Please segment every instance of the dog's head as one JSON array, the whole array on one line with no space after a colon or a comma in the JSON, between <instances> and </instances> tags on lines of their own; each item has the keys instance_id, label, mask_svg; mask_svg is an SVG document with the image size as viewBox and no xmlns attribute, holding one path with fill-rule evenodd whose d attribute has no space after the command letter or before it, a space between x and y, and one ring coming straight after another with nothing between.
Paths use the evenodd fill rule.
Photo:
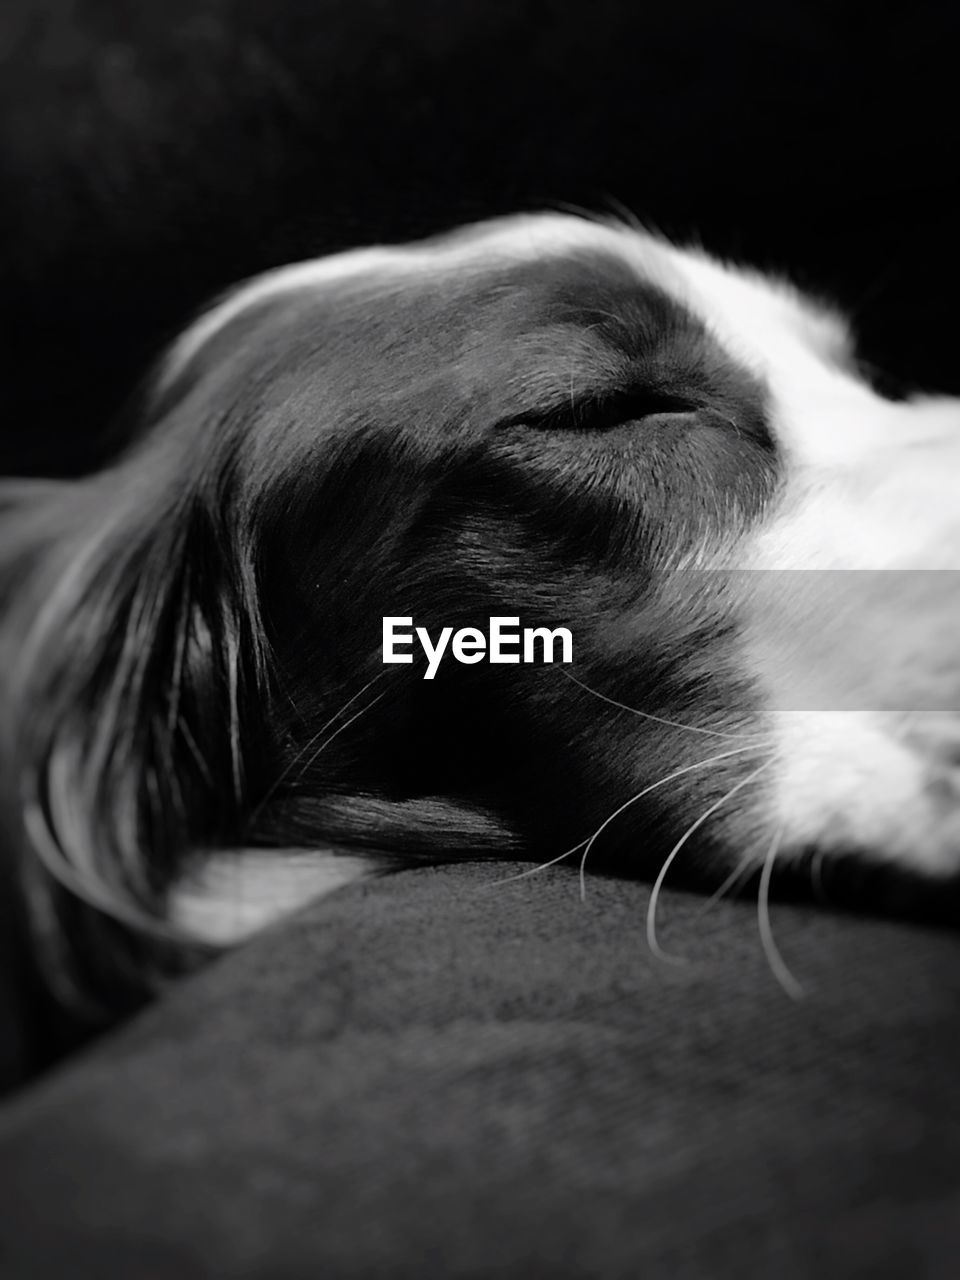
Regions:
<instances>
[{"instance_id":1,"label":"dog's head","mask_svg":"<svg viewBox=\"0 0 960 1280\"><path fill-rule=\"evenodd\" d=\"M133 926L162 915L170 888L207 849L343 847L415 854L522 852L546 860L579 844L651 878L664 866L720 880L736 867L852 853L943 879L960 863L959 722L960 414L949 401L888 402L860 379L843 319L787 287L621 226L550 215L510 219L407 247L356 252L272 272L240 289L188 330L165 361L134 441L110 470L72 485L24 486L7 494L6 783L36 917L48 918L54 879ZM407 617L433 635L507 615L526 627L568 628L574 640L573 664L444 661L428 681L422 663L383 665L383 617Z\"/></svg>"}]
</instances>

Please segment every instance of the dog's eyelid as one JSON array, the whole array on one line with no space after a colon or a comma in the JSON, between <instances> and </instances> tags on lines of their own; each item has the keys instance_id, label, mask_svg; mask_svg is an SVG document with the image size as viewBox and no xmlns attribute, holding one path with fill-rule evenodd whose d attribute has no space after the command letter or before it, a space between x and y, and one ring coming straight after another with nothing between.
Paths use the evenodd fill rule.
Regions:
<instances>
[{"instance_id":1,"label":"dog's eyelid","mask_svg":"<svg viewBox=\"0 0 960 1280\"><path fill-rule=\"evenodd\" d=\"M651 388L616 392L559 403L547 409L518 414L500 423L502 427L527 427L531 429L574 432L607 430L629 423L660 415L687 414L695 411L702 406L690 397Z\"/></svg>"}]
</instances>

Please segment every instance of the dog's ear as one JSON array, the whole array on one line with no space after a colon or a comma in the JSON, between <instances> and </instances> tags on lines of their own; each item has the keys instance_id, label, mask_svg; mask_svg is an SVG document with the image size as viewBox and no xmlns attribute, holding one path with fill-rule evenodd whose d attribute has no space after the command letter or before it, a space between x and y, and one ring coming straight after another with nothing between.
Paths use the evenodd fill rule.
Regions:
<instances>
[{"instance_id":1,"label":"dog's ear","mask_svg":"<svg viewBox=\"0 0 960 1280\"><path fill-rule=\"evenodd\" d=\"M385 793L385 778L369 757L406 741L409 708L383 667L368 699L369 670L354 669L353 644L342 645L349 674L326 684L322 663L311 663L291 705L287 669L270 644L278 626L260 592L266 476L242 490L227 465L191 469L158 438L103 473L74 483L8 482L0 487L0 590L7 600L0 635L2 841L11 847L46 979L70 1008L108 1018L140 1002L165 975L191 966L215 944L231 942L345 877L350 864L306 856L303 851L339 849L442 858L460 853L499 853L517 846L516 834L484 808L419 791ZM369 702L381 717L362 716L362 737L349 742L345 731ZM318 749L338 737L335 753Z\"/></svg>"},{"instance_id":2,"label":"dog's ear","mask_svg":"<svg viewBox=\"0 0 960 1280\"><path fill-rule=\"evenodd\" d=\"M56 980L72 979L74 1002L85 982L122 1006L160 971L190 958L177 934L163 935L164 897L192 848L236 840L247 782L246 745L258 743L258 727L242 720L266 702L265 640L258 618L254 568L229 521L229 496L220 491L220 508L155 451L85 480L60 483L7 482L0 490L0 586L6 601L0 640L4 838L13 844L35 934L47 952L47 972Z\"/></svg>"}]
</instances>

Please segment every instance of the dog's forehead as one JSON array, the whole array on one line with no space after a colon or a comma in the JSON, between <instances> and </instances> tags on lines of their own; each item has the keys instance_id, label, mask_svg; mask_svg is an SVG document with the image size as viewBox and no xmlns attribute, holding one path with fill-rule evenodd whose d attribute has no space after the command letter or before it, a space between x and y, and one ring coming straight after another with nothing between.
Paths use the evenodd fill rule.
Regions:
<instances>
[{"instance_id":1,"label":"dog's forehead","mask_svg":"<svg viewBox=\"0 0 960 1280\"><path fill-rule=\"evenodd\" d=\"M326 379L328 393L348 397L364 391L369 398L414 401L419 392L501 415L534 409L578 391L599 393L643 380L653 371L642 363L654 349L668 362L671 376L720 357L731 367L763 381L797 353L833 340L828 321L787 286L718 262L702 251L680 249L655 236L625 226L560 215L524 215L487 222L405 246L356 250L272 270L242 286L197 322L172 351L160 380L161 392L189 369L191 378L213 370L219 380L254 379L272 397L286 395L289 388Z\"/></svg>"},{"instance_id":2,"label":"dog's forehead","mask_svg":"<svg viewBox=\"0 0 960 1280\"><path fill-rule=\"evenodd\" d=\"M395 336L415 325L482 325L485 316L507 330L569 320L615 306L629 297L682 296L683 280L666 245L649 236L578 218L530 215L489 222L405 246L359 249L269 270L233 291L188 329L169 356L166 377L174 377L213 343L226 352L232 339L291 321L306 327L372 327L387 313Z\"/></svg>"}]
</instances>

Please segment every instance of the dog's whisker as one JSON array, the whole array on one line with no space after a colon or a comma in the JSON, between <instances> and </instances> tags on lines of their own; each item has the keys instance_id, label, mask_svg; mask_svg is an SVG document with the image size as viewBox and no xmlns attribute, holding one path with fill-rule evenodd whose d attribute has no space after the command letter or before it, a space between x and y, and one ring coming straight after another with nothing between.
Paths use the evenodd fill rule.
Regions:
<instances>
[{"instance_id":1,"label":"dog's whisker","mask_svg":"<svg viewBox=\"0 0 960 1280\"><path fill-rule=\"evenodd\" d=\"M533 867L523 872L503 878L481 887L485 889L493 888L531 877L544 871L558 864L581 849L589 841L585 839L554 858Z\"/></svg>"},{"instance_id":2,"label":"dog's whisker","mask_svg":"<svg viewBox=\"0 0 960 1280\"><path fill-rule=\"evenodd\" d=\"M613 811L594 832L586 843L580 866L580 896L582 902L586 895L585 870L587 858L594 844L601 834L626 810L657 789L676 779L720 761L760 750L757 746L751 745L732 749L728 752L720 753L673 771L635 794Z\"/></svg>"},{"instance_id":3,"label":"dog's whisker","mask_svg":"<svg viewBox=\"0 0 960 1280\"><path fill-rule=\"evenodd\" d=\"M690 725L645 712L621 702L593 688L562 666L557 669L568 679L595 697L606 703L631 714L658 724L708 736L734 740L755 741L760 742L769 739L767 734L753 734L716 730L700 726Z\"/></svg>"},{"instance_id":4,"label":"dog's whisker","mask_svg":"<svg viewBox=\"0 0 960 1280\"><path fill-rule=\"evenodd\" d=\"M321 741L309 760L303 763L305 757L329 729L354 703L386 674L385 670L380 672L368 681L340 707L338 711L325 722L290 760L268 789L252 811L248 825L253 826L254 822L294 769L300 766L295 780L299 780L315 761L319 755L335 738L362 714L373 707L384 695L385 691L377 696L336 729L325 741Z\"/></svg>"},{"instance_id":5,"label":"dog's whisker","mask_svg":"<svg viewBox=\"0 0 960 1280\"><path fill-rule=\"evenodd\" d=\"M352 725L355 721L368 712L385 696L387 691L383 690L339 726L312 751L308 759L304 760L301 752L300 757L302 763L293 782L299 782L320 756L339 735Z\"/></svg>"},{"instance_id":6,"label":"dog's whisker","mask_svg":"<svg viewBox=\"0 0 960 1280\"><path fill-rule=\"evenodd\" d=\"M656 917L658 903L667 874L681 851L688 841L718 810L771 766L775 759L773 755L749 773L709 806L686 830L665 859L654 883L648 905L646 923L646 935L649 949L658 959L676 963L679 958L670 956L662 950L657 938Z\"/></svg>"},{"instance_id":7,"label":"dog's whisker","mask_svg":"<svg viewBox=\"0 0 960 1280\"><path fill-rule=\"evenodd\" d=\"M763 863L758 893L758 921L761 943L771 971L779 984L788 996L795 1000L803 999L805 994L803 987L793 975L783 959L773 937L769 905L770 883L775 862L782 840L783 830L781 825L776 829Z\"/></svg>"},{"instance_id":8,"label":"dog's whisker","mask_svg":"<svg viewBox=\"0 0 960 1280\"><path fill-rule=\"evenodd\" d=\"M755 864L753 854L748 854L738 862L716 890L708 897L702 906L693 917L694 923L699 921L708 914L710 910L726 897L736 891L747 877Z\"/></svg>"},{"instance_id":9,"label":"dog's whisker","mask_svg":"<svg viewBox=\"0 0 960 1280\"><path fill-rule=\"evenodd\" d=\"M485 889L497 887L531 877L560 863L573 855L586 846L590 846L607 824L628 806L653 790L679 776L718 760L740 754L743 748L701 761L677 771L658 781L635 796L613 814L593 834L555 857L517 874L499 879L482 887ZM581 899L586 891L583 876L585 861L581 861ZM584 860L589 850L585 849Z\"/></svg>"}]
</instances>

